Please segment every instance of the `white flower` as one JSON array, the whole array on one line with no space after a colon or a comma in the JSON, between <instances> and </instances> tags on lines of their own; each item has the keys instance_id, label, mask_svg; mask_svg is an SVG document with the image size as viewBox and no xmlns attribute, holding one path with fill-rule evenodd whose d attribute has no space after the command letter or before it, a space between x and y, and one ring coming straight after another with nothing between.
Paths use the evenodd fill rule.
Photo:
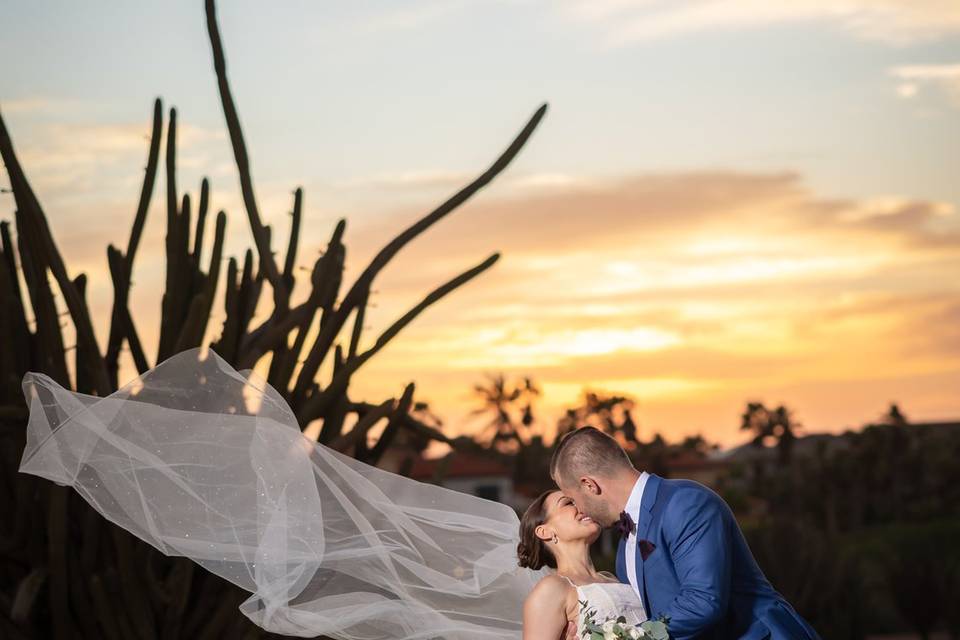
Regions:
<instances>
[{"instance_id":1,"label":"white flower","mask_svg":"<svg viewBox=\"0 0 960 640\"><path fill-rule=\"evenodd\" d=\"M628 636L631 640L638 640L646 636L646 634L642 628L634 627L630 627L627 632Z\"/></svg>"},{"instance_id":2,"label":"white flower","mask_svg":"<svg viewBox=\"0 0 960 640\"><path fill-rule=\"evenodd\" d=\"M603 636L604 640L617 640L618 636L614 628L616 624L616 620L608 620L601 625L601 629L603 632Z\"/></svg>"}]
</instances>

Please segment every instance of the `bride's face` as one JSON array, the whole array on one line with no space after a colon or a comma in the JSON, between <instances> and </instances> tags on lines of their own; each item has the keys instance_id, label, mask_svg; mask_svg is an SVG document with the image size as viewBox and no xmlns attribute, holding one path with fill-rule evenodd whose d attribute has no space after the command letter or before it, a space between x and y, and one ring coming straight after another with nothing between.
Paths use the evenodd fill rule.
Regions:
<instances>
[{"instance_id":1,"label":"bride's face","mask_svg":"<svg viewBox=\"0 0 960 640\"><path fill-rule=\"evenodd\" d=\"M555 532L560 541L568 541L584 540L588 543L592 543L599 536L601 529L600 525L578 509L573 500L560 491L553 491L545 501L547 519L544 524Z\"/></svg>"}]
</instances>

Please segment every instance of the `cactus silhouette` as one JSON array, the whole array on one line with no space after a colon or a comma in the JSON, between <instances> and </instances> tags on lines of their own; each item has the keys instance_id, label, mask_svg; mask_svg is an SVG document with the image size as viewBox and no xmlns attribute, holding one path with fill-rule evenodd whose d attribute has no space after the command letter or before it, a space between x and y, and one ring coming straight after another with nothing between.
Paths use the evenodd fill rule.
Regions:
<instances>
[{"instance_id":1,"label":"cactus silhouette","mask_svg":"<svg viewBox=\"0 0 960 640\"><path fill-rule=\"evenodd\" d=\"M104 397L118 388L118 358L125 342L140 374L152 366L128 304L134 266L160 162L163 109L160 98L154 102L151 137L143 183L126 250L108 245L107 258L114 295L105 349L98 344L85 298L88 281L83 273L71 279L45 215L17 158L9 132L0 113L0 149L15 203L16 246L7 221L0 222L0 341L0 451L3 455L0 471L0 569L9 588L0 589L0 638L206 638L270 636L236 613L245 593L182 558L168 558L100 517L73 491L17 472L27 414L19 384L26 371L39 371L80 392ZM243 134L227 77L226 63L213 0L205 1L206 18L220 98L239 175L244 207L254 242L240 266L231 256L224 275L220 274L227 213L216 213L210 256L201 255L212 186L204 178L197 203L177 190L176 166L177 111L171 108L167 120L164 163L166 188L165 285L161 300L160 332L154 363L203 342L214 305L223 304L225 315L219 337L210 345L236 368L249 368L270 357L268 380L289 402L302 426L322 420L319 441L374 464L402 429L421 439L434 439L461 446L415 416L412 382L399 397L375 403L351 401L348 391L352 376L430 305L490 268L499 259L496 253L430 292L383 331L365 351L359 348L372 282L400 250L479 191L504 170L528 140L547 111L543 104L494 163L472 182L384 245L344 293L345 220L335 226L326 248L310 269L307 299L291 307L303 203L302 189L295 190L288 245L281 265L274 257L272 229L262 223ZM76 348L66 346L55 291L61 296L76 334ZM274 297L271 314L258 325L252 322L265 282ZM367 442L372 426L387 421L376 443ZM320 380L320 367L332 360L330 379ZM226 290L222 301L214 300L221 276ZM73 350L74 376L71 381L67 359Z\"/></svg>"}]
</instances>

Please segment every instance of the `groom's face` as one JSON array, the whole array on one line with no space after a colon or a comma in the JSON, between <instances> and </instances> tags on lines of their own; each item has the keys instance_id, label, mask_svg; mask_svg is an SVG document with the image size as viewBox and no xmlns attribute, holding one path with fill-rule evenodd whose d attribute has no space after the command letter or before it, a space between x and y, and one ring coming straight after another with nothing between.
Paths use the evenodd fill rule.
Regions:
<instances>
[{"instance_id":1,"label":"groom's face","mask_svg":"<svg viewBox=\"0 0 960 640\"><path fill-rule=\"evenodd\" d=\"M602 489L595 479L586 477L577 479L577 482L572 482L559 476L555 481L563 494L573 500L578 510L603 527L611 526L617 519L615 515L611 517L610 508L603 496Z\"/></svg>"}]
</instances>

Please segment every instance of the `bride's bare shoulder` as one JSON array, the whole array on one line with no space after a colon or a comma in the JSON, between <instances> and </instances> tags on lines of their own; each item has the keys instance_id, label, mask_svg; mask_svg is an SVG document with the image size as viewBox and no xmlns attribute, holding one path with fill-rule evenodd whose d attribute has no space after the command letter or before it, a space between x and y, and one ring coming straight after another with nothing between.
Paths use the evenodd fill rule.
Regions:
<instances>
[{"instance_id":1,"label":"bride's bare shoulder","mask_svg":"<svg viewBox=\"0 0 960 640\"><path fill-rule=\"evenodd\" d=\"M527 597L523 605L524 638L559 637L566 626L576 621L575 606L577 601L576 590L566 579L556 575L547 575L536 584ZM539 634L533 632L534 629L540 630Z\"/></svg>"},{"instance_id":2,"label":"bride's bare shoulder","mask_svg":"<svg viewBox=\"0 0 960 640\"><path fill-rule=\"evenodd\" d=\"M553 603L559 601L564 601L573 588L569 581L558 575L552 574L544 577L536 584L528 596L526 602L527 606L535 606L542 603Z\"/></svg>"}]
</instances>

